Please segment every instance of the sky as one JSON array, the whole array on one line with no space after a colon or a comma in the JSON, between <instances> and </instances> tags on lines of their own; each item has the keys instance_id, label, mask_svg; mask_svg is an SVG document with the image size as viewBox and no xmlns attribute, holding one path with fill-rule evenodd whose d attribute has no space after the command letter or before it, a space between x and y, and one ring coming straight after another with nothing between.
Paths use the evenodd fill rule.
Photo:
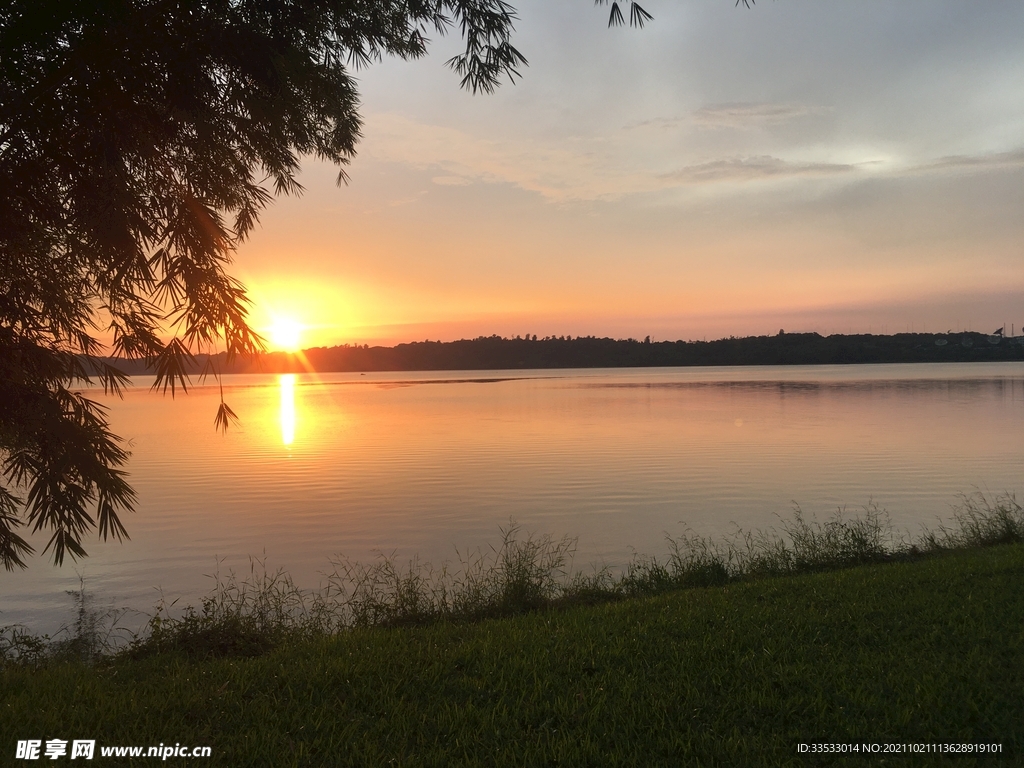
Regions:
<instances>
[{"instance_id":1,"label":"sky","mask_svg":"<svg viewBox=\"0 0 1024 768\"><path fill-rule=\"evenodd\" d=\"M467 93L443 62L459 50L458 34L434 40L428 57L412 62L388 59L358 72L365 132L345 186L336 186L337 168L307 158L302 169L303 196L279 199L262 215L261 226L237 252L233 272L250 287L253 326L267 331L280 318L302 324L304 347L503 335L592 335L676 340L812 331L834 333L970 330L1022 332L1024 309L1024 4L1007 0L844 0L764 0L748 10L730 0L645 0L654 20L643 29L607 28L607 11L588 0L512 0L519 16L513 42L529 61L519 80L488 95Z\"/></svg>"}]
</instances>

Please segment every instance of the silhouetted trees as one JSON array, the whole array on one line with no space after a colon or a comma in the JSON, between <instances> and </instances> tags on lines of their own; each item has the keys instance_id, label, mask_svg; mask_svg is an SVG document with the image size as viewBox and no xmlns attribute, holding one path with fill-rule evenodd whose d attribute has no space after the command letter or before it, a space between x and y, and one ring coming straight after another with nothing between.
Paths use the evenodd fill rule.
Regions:
<instances>
[{"instance_id":1,"label":"silhouetted trees","mask_svg":"<svg viewBox=\"0 0 1024 768\"><path fill-rule=\"evenodd\" d=\"M469 91L490 91L504 78L515 79L526 60L511 43L515 10L502 0L90 0L9 0L0 6L0 321L0 560L7 569L22 565L32 547L16 532L23 526L52 532L46 547L56 563L85 554L82 535L97 528L102 537L127 535L119 515L133 506L135 496L121 468L129 455L108 428L103 408L72 389L74 380L97 377L107 391L119 392L125 376L100 355L99 332L111 334L115 355L149 363L162 389L181 387L198 354L223 350L229 360L261 350L261 340L247 325L245 288L227 272L233 253L275 195L301 191L296 178L301 156L315 156L343 166L352 158L361 128L354 68L389 55L410 59L426 54L429 36L457 28L465 45L448 63ZM225 429L234 415L223 401L214 422ZM631 2L630 21L640 27L651 16ZM612 3L610 24L623 21L619 4Z\"/></svg>"},{"instance_id":2,"label":"silhouetted trees","mask_svg":"<svg viewBox=\"0 0 1024 768\"><path fill-rule=\"evenodd\" d=\"M971 362L1024 360L1024 336L1004 339L977 333L942 334L852 335L822 336L816 333L790 333L781 335L722 339L711 341L641 341L593 337L504 338L495 336L449 342L431 341L400 344L393 347L358 345L307 349L301 356L278 352L228 364L227 370L238 373L275 373L314 370L322 372L444 370L488 370L694 366L793 365L934 362ZM137 363L131 372L145 373L144 364ZM197 373L205 361L201 359L194 362Z\"/></svg>"}]
</instances>

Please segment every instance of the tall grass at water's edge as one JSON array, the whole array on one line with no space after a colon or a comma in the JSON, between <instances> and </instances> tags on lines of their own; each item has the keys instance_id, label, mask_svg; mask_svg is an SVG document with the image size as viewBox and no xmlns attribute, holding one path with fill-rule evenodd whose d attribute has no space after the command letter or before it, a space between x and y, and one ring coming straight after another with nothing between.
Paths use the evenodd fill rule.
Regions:
<instances>
[{"instance_id":1,"label":"tall grass at water's edge","mask_svg":"<svg viewBox=\"0 0 1024 768\"><path fill-rule=\"evenodd\" d=\"M503 530L500 545L459 558L458 568L445 564L438 569L413 559L404 569L390 556L368 563L338 560L320 590L302 590L283 572L269 573L254 559L247 577L216 575L214 590L196 607L190 606L176 616L172 605L161 602L143 630L135 634L117 626L124 611L93 611L86 590L70 593L76 605L76 620L54 638L36 636L19 626L0 628L0 662L31 664L58 657L93 661L115 652L141 657L166 650L201 656L257 656L290 639L331 635L352 627L380 627L423 624L439 621L459 622L510 616L536 610L606 602L688 588L716 586L738 581L925 557L948 551L1024 541L1024 509L1012 493L991 498L979 493L963 496L950 524L911 539L895 531L886 511L870 503L859 517L848 517L842 509L826 521L808 520L799 508L775 530L737 533L719 542L690 532L669 542L668 558L636 556L621 574L605 569L585 573L572 570L576 539L525 534L514 522Z\"/></svg>"}]
</instances>

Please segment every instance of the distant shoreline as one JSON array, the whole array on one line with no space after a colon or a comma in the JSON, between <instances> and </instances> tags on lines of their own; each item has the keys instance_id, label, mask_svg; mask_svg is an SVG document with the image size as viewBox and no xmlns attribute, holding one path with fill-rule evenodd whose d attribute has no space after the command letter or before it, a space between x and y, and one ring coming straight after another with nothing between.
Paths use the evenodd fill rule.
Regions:
<instances>
[{"instance_id":1,"label":"distant shoreline","mask_svg":"<svg viewBox=\"0 0 1024 768\"><path fill-rule=\"evenodd\" d=\"M1008 337L971 332L948 334L908 333L889 335L858 334L822 336L816 333L782 333L772 336L733 337L709 341L659 341L589 337L506 338L497 336L447 342L435 341L410 342L393 346L346 345L311 348L298 353L270 352L251 359L226 360L224 353L211 356L219 373L353 372L439 370L491 370L779 365L910 363L1024 361L1024 336ZM142 375L154 372L145 360L105 359L129 375ZM207 364L208 356L199 355L188 373L198 373Z\"/></svg>"}]
</instances>

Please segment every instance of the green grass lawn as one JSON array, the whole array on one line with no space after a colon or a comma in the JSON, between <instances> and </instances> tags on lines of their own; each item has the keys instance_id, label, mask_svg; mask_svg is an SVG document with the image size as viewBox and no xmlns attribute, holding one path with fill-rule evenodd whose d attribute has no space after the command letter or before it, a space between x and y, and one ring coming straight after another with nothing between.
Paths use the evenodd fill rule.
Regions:
<instances>
[{"instance_id":1,"label":"green grass lawn","mask_svg":"<svg viewBox=\"0 0 1024 768\"><path fill-rule=\"evenodd\" d=\"M829 572L758 579L603 604L472 623L436 623L420 627L352 629L331 637L288 640L259 657L198 657L180 652L118 657L96 664L50 661L32 667L8 663L0 672L0 764L31 764L14 760L17 739L96 739L99 764L128 764L99 754L101 745L210 745L212 759L168 760L169 764L244 766L392 766L836 765L835 757L797 755L798 742L882 743L1001 742L1002 760L976 760L989 765L1024 760L1024 545L1014 544ZM939 758L934 755L884 762L973 765L975 758ZM882 756L849 758L853 765L883 765Z\"/></svg>"}]
</instances>

